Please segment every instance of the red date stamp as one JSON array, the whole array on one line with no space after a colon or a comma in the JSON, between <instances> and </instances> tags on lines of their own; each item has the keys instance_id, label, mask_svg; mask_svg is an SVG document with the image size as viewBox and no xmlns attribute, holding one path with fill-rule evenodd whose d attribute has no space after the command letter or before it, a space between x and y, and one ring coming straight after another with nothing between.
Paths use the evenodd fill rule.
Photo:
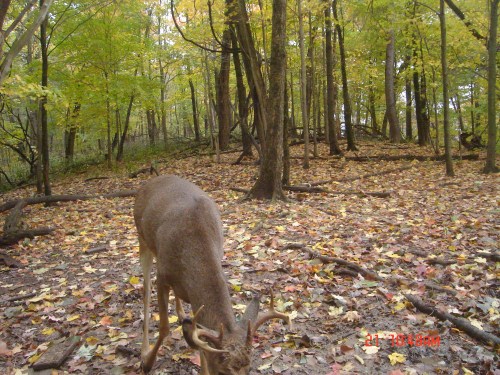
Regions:
<instances>
[{"instance_id":1,"label":"red date stamp","mask_svg":"<svg viewBox=\"0 0 500 375\"><path fill-rule=\"evenodd\" d=\"M390 333L386 334L379 338L379 334L367 334L365 341L365 346L375 346L379 347L379 340L390 340L391 346L392 347L414 346L419 347L425 346L426 347L440 347L440 336L438 335L409 334L397 333Z\"/></svg>"}]
</instances>

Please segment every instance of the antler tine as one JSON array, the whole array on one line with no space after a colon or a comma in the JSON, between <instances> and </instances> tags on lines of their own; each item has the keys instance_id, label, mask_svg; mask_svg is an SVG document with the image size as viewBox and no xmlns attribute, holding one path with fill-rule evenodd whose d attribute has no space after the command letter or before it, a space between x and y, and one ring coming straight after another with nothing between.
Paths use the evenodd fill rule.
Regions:
<instances>
[{"instance_id":1,"label":"antler tine","mask_svg":"<svg viewBox=\"0 0 500 375\"><path fill-rule=\"evenodd\" d=\"M274 294L272 290L270 292L270 306L269 310L265 313L259 315L252 329L252 337L259 327L268 320L274 319L276 318L286 320L287 324L291 325L291 321L290 317L286 314L282 313L276 311L274 305Z\"/></svg>"},{"instance_id":2,"label":"antler tine","mask_svg":"<svg viewBox=\"0 0 500 375\"><path fill-rule=\"evenodd\" d=\"M223 332L222 323L221 326L221 330L218 336L214 335L214 333L204 328L198 328L196 321L200 313L203 310L204 306L203 304L195 313L192 319L192 323L193 329L191 339L199 348L208 352L217 353L227 353L227 350L222 350L211 347L207 342L201 339L202 336L208 339L208 341L220 346L222 344Z\"/></svg>"}]
</instances>

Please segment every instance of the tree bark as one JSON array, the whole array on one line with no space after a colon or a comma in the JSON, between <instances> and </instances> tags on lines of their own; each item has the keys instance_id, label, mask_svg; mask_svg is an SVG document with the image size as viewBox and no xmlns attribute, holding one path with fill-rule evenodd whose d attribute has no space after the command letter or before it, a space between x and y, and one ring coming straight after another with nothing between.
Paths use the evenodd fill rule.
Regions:
<instances>
[{"instance_id":1,"label":"tree bark","mask_svg":"<svg viewBox=\"0 0 500 375\"><path fill-rule=\"evenodd\" d=\"M42 168L44 191L45 196L51 196L50 172L49 149L48 124L47 111L46 107L47 101L47 96L43 95L40 100L39 105L41 128L41 137L42 147L41 151L42 161ZM46 16L40 27L40 37L42 61L42 70L41 85L45 90L48 85L48 71L49 67L48 58L48 45L47 34L48 18ZM46 0L40 0L40 11L41 13Z\"/></svg>"},{"instance_id":2,"label":"tree bark","mask_svg":"<svg viewBox=\"0 0 500 375\"><path fill-rule=\"evenodd\" d=\"M198 142L201 140L200 135L200 130L198 112L196 98L195 90L194 85L192 79L189 79L189 82L191 97L192 112L194 129L195 137L195 141Z\"/></svg>"},{"instance_id":3,"label":"tree bark","mask_svg":"<svg viewBox=\"0 0 500 375\"><path fill-rule=\"evenodd\" d=\"M246 91L243 80L243 75L239 53L237 50L238 45L236 36L233 29L231 33L233 53L233 61L236 79L238 104L238 114L242 136L243 156L252 156L252 141L248 125L248 108Z\"/></svg>"},{"instance_id":4,"label":"tree bark","mask_svg":"<svg viewBox=\"0 0 500 375\"><path fill-rule=\"evenodd\" d=\"M229 88L230 66L230 59L231 31L227 27L223 33L222 44L222 48L219 77L217 83L217 110L219 130L218 134L219 138L219 146L221 151L225 150L229 147L230 137L230 97Z\"/></svg>"},{"instance_id":5,"label":"tree bark","mask_svg":"<svg viewBox=\"0 0 500 375\"><path fill-rule=\"evenodd\" d=\"M333 74L334 68L334 57L333 24L331 16L331 7L330 0L325 0L327 5L325 9L325 43L326 65L326 98L325 103L326 105L325 112L329 141L329 155L339 155L342 153L339 146L338 140L338 136L335 125L335 116L336 100L334 76Z\"/></svg>"},{"instance_id":6,"label":"tree bark","mask_svg":"<svg viewBox=\"0 0 500 375\"><path fill-rule=\"evenodd\" d=\"M387 114L389 125L390 143L400 143L401 139L399 122L396 107L395 80L395 74L394 70L395 60L395 41L394 30L390 30L388 41L386 48L385 81L385 91Z\"/></svg>"},{"instance_id":7,"label":"tree bark","mask_svg":"<svg viewBox=\"0 0 500 375\"><path fill-rule=\"evenodd\" d=\"M337 31L339 47L342 81L342 86L344 106L344 115L346 131L347 141L347 151L357 151L354 138L354 132L352 122L352 110L348 88L347 72L346 67L346 57L344 40L344 36L342 28L339 22L337 7L337 0L333 0L333 13L335 20L335 26Z\"/></svg>"},{"instance_id":8,"label":"tree bark","mask_svg":"<svg viewBox=\"0 0 500 375\"><path fill-rule=\"evenodd\" d=\"M123 160L124 148L124 144L127 136L130 123L131 115L133 104L135 98L135 94L132 94L130 97L126 115L124 127L120 139L118 146L117 152L116 161L121 161Z\"/></svg>"},{"instance_id":9,"label":"tree bark","mask_svg":"<svg viewBox=\"0 0 500 375\"><path fill-rule=\"evenodd\" d=\"M440 20L441 42L441 55L442 77L443 101L443 120L444 134L445 156L446 172L447 176L454 176L453 162L452 161L449 117L449 104L448 81L447 51L446 28L445 5L444 0L440 0L440 11L439 16Z\"/></svg>"},{"instance_id":10,"label":"tree bark","mask_svg":"<svg viewBox=\"0 0 500 375\"><path fill-rule=\"evenodd\" d=\"M412 96L411 83L411 79L407 77L405 80L405 96L406 100L405 113L406 135L406 140L410 142L413 138L412 123Z\"/></svg>"},{"instance_id":11,"label":"tree bark","mask_svg":"<svg viewBox=\"0 0 500 375\"><path fill-rule=\"evenodd\" d=\"M496 72L497 68L496 64L498 15L499 0L491 0L490 5L490 29L488 43L488 137L486 163L483 172L488 173L498 172L496 165L496 145L497 139L496 109L497 105L496 90Z\"/></svg>"},{"instance_id":12,"label":"tree bark","mask_svg":"<svg viewBox=\"0 0 500 375\"><path fill-rule=\"evenodd\" d=\"M270 73L269 104L267 136L267 146L263 151L263 158L258 179L248 195L247 198L268 199L286 199L282 187L283 157L283 132L284 110L284 99L286 68L286 0L273 0L271 53L270 64Z\"/></svg>"},{"instance_id":13,"label":"tree bark","mask_svg":"<svg viewBox=\"0 0 500 375\"><path fill-rule=\"evenodd\" d=\"M309 125L308 106L307 83L306 61L304 41L304 28L303 23L302 2L301 0L297 0L299 24L299 44L301 68L300 72L301 104L301 114L303 130L304 148L303 169L309 169Z\"/></svg>"}]
</instances>

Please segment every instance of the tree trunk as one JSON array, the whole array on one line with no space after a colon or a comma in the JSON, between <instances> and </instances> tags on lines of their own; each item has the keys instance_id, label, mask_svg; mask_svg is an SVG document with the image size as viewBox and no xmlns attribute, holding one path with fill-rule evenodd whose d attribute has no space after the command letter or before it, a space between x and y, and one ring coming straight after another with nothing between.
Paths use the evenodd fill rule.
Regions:
<instances>
[{"instance_id":1,"label":"tree trunk","mask_svg":"<svg viewBox=\"0 0 500 375\"><path fill-rule=\"evenodd\" d=\"M196 98L194 85L191 78L190 80L189 78L189 83L191 96L192 112L195 137L195 141L198 142L201 140L200 135L200 130L198 112Z\"/></svg>"},{"instance_id":2,"label":"tree trunk","mask_svg":"<svg viewBox=\"0 0 500 375\"><path fill-rule=\"evenodd\" d=\"M229 88L230 66L230 59L231 31L227 27L223 33L222 46L223 51L221 55L219 78L217 82L217 110L219 130L218 137L219 135L219 146L221 151L225 150L229 147L230 137L230 97Z\"/></svg>"},{"instance_id":3,"label":"tree trunk","mask_svg":"<svg viewBox=\"0 0 500 375\"><path fill-rule=\"evenodd\" d=\"M262 150L267 149L267 106L268 100L266 91L266 87L260 67L258 54L255 45L250 27L245 0L240 0L233 0L232 4L236 6L237 20L237 35L239 44L243 52L243 58L249 87L253 88L253 93L256 123L258 126L257 130Z\"/></svg>"},{"instance_id":4,"label":"tree trunk","mask_svg":"<svg viewBox=\"0 0 500 375\"><path fill-rule=\"evenodd\" d=\"M303 168L308 170L309 166L309 123L308 108L307 81L306 62L304 40L304 28L303 24L302 1L297 0L299 24L299 43L301 67L300 73L301 103L301 114L303 129L304 149Z\"/></svg>"},{"instance_id":5,"label":"tree trunk","mask_svg":"<svg viewBox=\"0 0 500 375\"><path fill-rule=\"evenodd\" d=\"M283 134L283 166L282 185L285 186L290 185L290 158L289 135L289 102L287 85L286 78L285 79L284 105Z\"/></svg>"},{"instance_id":6,"label":"tree trunk","mask_svg":"<svg viewBox=\"0 0 500 375\"><path fill-rule=\"evenodd\" d=\"M369 98L368 96L369 104L369 109L371 121L372 135L376 135L380 132L377 120L375 102L375 95L373 87L370 84L369 91Z\"/></svg>"},{"instance_id":7,"label":"tree trunk","mask_svg":"<svg viewBox=\"0 0 500 375\"><path fill-rule=\"evenodd\" d=\"M385 81L385 91L387 114L389 125L390 143L400 143L401 139L399 122L396 107L395 80L395 74L394 70L395 62L395 41L394 30L391 30L389 36L389 40L386 47Z\"/></svg>"},{"instance_id":8,"label":"tree trunk","mask_svg":"<svg viewBox=\"0 0 500 375\"><path fill-rule=\"evenodd\" d=\"M72 161L74 156L75 145L77 125L76 123L79 113L81 107L80 103L75 103L72 111L68 110L68 120L66 134L65 157L67 161Z\"/></svg>"},{"instance_id":9,"label":"tree trunk","mask_svg":"<svg viewBox=\"0 0 500 375\"><path fill-rule=\"evenodd\" d=\"M496 165L496 145L497 139L496 109L497 105L496 94L496 62L497 40L498 12L499 0L490 0L490 31L488 41L488 137L486 163L483 172L488 173L498 172Z\"/></svg>"},{"instance_id":10,"label":"tree trunk","mask_svg":"<svg viewBox=\"0 0 500 375\"><path fill-rule=\"evenodd\" d=\"M231 32L233 55L233 60L236 79L237 87L238 109L238 115L242 134L243 156L252 156L252 141L248 125L248 109L246 91L243 80L243 74L241 66L241 62L239 56L239 52L236 51L238 46L237 39L235 33Z\"/></svg>"},{"instance_id":11,"label":"tree trunk","mask_svg":"<svg viewBox=\"0 0 500 375\"><path fill-rule=\"evenodd\" d=\"M46 106L47 102L47 96L43 95L40 100L39 105L41 126L42 166L43 173L44 193L47 196L51 195L50 175L49 150L48 127L48 122ZM48 18L46 17L40 26L40 37L42 61L42 72L41 85L45 90L48 85L48 45L47 34ZM40 8L43 8L45 0L40 0Z\"/></svg>"},{"instance_id":12,"label":"tree trunk","mask_svg":"<svg viewBox=\"0 0 500 375\"><path fill-rule=\"evenodd\" d=\"M124 145L128 132L133 104L135 98L135 94L132 94L129 100L129 104L128 105L127 110L124 127L118 145L116 160L117 161L122 161L123 159L124 149Z\"/></svg>"},{"instance_id":13,"label":"tree trunk","mask_svg":"<svg viewBox=\"0 0 500 375\"><path fill-rule=\"evenodd\" d=\"M446 172L447 176L454 176L453 164L452 160L449 118L449 104L448 81L447 52L446 27L445 8L444 0L440 0L440 11L439 16L440 20L441 42L441 55L442 77L443 101L443 111L444 117L443 119L445 154Z\"/></svg>"},{"instance_id":14,"label":"tree trunk","mask_svg":"<svg viewBox=\"0 0 500 375\"><path fill-rule=\"evenodd\" d=\"M352 122L352 111L349 93L348 89L348 85L346 65L346 59L344 39L343 31L339 21L337 9L337 0L333 0L333 13L335 20L335 26L337 31L341 64L342 86L344 106L344 115L346 131L347 141L347 151L357 151L357 148L355 144L353 127Z\"/></svg>"},{"instance_id":15,"label":"tree trunk","mask_svg":"<svg viewBox=\"0 0 500 375\"><path fill-rule=\"evenodd\" d=\"M249 198L266 199L285 199L282 187L283 159L283 133L284 111L284 99L286 68L286 0L273 0L271 53L270 64L270 73L269 104L267 136L267 146L263 151L263 158L259 173L258 179L248 195Z\"/></svg>"},{"instance_id":16,"label":"tree trunk","mask_svg":"<svg viewBox=\"0 0 500 375\"><path fill-rule=\"evenodd\" d=\"M406 104L405 109L406 131L406 140L410 142L413 138L412 123L412 98L411 83L411 79L407 77L405 80L405 92Z\"/></svg>"},{"instance_id":17,"label":"tree trunk","mask_svg":"<svg viewBox=\"0 0 500 375\"><path fill-rule=\"evenodd\" d=\"M338 140L338 136L335 125L335 114L336 102L335 85L333 73L335 66L334 55L333 24L331 16L331 7L330 0L324 0L327 4L325 11L325 43L326 65L326 101L325 99L326 106L325 111L329 140L329 155L339 155L342 153L339 146Z\"/></svg>"}]
</instances>

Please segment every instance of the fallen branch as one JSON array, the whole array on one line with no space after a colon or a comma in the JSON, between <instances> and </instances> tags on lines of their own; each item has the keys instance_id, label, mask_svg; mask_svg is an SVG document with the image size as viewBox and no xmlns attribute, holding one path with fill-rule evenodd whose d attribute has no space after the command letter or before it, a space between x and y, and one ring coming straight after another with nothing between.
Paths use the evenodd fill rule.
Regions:
<instances>
[{"instance_id":1,"label":"fallen branch","mask_svg":"<svg viewBox=\"0 0 500 375\"><path fill-rule=\"evenodd\" d=\"M395 161L406 160L413 161L411 160L424 161L445 161L444 155L439 155L435 156L431 155L427 156L417 155L380 155L378 156L362 156L346 157L346 160L353 161L361 162L380 161ZM479 160L479 154L468 154L466 155L453 155L453 159L464 160Z\"/></svg>"},{"instance_id":2,"label":"fallen branch","mask_svg":"<svg viewBox=\"0 0 500 375\"><path fill-rule=\"evenodd\" d=\"M12 297L9 298L0 302L4 303L11 302L15 302L25 300L33 297L37 295L37 293L30 293L23 295L19 295Z\"/></svg>"},{"instance_id":3,"label":"fallen branch","mask_svg":"<svg viewBox=\"0 0 500 375\"><path fill-rule=\"evenodd\" d=\"M384 175L392 173L399 172L411 169L414 167L412 165L408 165L402 167L383 171L379 172L371 173L359 176L349 177L338 180L336 179L325 180L311 183L310 185L313 186L317 186L325 184L329 184L335 182L347 182L377 176Z\"/></svg>"},{"instance_id":4,"label":"fallen branch","mask_svg":"<svg viewBox=\"0 0 500 375\"><path fill-rule=\"evenodd\" d=\"M109 250L109 246L105 244L106 245L101 245L94 248L89 249L84 252L84 254L93 254L107 251Z\"/></svg>"},{"instance_id":5,"label":"fallen branch","mask_svg":"<svg viewBox=\"0 0 500 375\"><path fill-rule=\"evenodd\" d=\"M14 267L18 268L22 268L23 266L20 262L13 258L9 255L2 252L0 252L0 264L3 263L8 267L10 268Z\"/></svg>"},{"instance_id":6,"label":"fallen branch","mask_svg":"<svg viewBox=\"0 0 500 375\"><path fill-rule=\"evenodd\" d=\"M80 343L82 337L74 336L61 343L57 343L52 346L40 357L36 363L34 363L33 368L35 371L39 371L47 369L58 369L64 362L72 353Z\"/></svg>"},{"instance_id":7,"label":"fallen branch","mask_svg":"<svg viewBox=\"0 0 500 375\"><path fill-rule=\"evenodd\" d=\"M16 243L25 238L29 238L32 239L37 236L47 235L53 232L56 229L54 228L43 227L45 228L40 228L28 230L19 230L11 232L3 235L5 236L0 237L0 246L8 246Z\"/></svg>"},{"instance_id":8,"label":"fallen branch","mask_svg":"<svg viewBox=\"0 0 500 375\"><path fill-rule=\"evenodd\" d=\"M311 258L315 259L319 259L322 263L326 264L333 263L339 264L346 267L356 271L357 273L361 274L366 277L373 280L384 281L379 275L374 272L368 270L354 263L338 258L322 255L316 252L304 245L301 247L297 247L297 244L293 244L293 248L296 248L306 252L310 255ZM284 247L287 249L287 246Z\"/></svg>"},{"instance_id":9,"label":"fallen branch","mask_svg":"<svg viewBox=\"0 0 500 375\"><path fill-rule=\"evenodd\" d=\"M405 297L414 305L416 309L431 316L435 316L439 319L443 321L447 320L476 340L489 344L500 345L500 338L493 334L486 332L471 325L467 319L456 317L448 313L439 310L426 304L416 296L405 294Z\"/></svg>"},{"instance_id":10,"label":"fallen branch","mask_svg":"<svg viewBox=\"0 0 500 375\"><path fill-rule=\"evenodd\" d=\"M329 192L325 189L318 187L303 185L299 186L283 186L283 189L294 192L298 192L317 193L325 193Z\"/></svg>"},{"instance_id":11,"label":"fallen branch","mask_svg":"<svg viewBox=\"0 0 500 375\"><path fill-rule=\"evenodd\" d=\"M31 205L36 204L47 203L64 202L82 200L88 200L102 198L130 197L134 196L138 193L136 190L129 190L125 191L121 191L112 193L93 195L59 195L43 196L27 198L24 198L26 205ZM14 208L19 201L24 199L15 199L3 203L0 207L0 212L4 212Z\"/></svg>"},{"instance_id":12,"label":"fallen branch","mask_svg":"<svg viewBox=\"0 0 500 375\"><path fill-rule=\"evenodd\" d=\"M231 187L230 190L243 193L246 194L248 194L250 190L236 187Z\"/></svg>"},{"instance_id":13,"label":"fallen branch","mask_svg":"<svg viewBox=\"0 0 500 375\"><path fill-rule=\"evenodd\" d=\"M433 258L431 259L427 259L426 262L431 265L433 265L437 264L445 266L455 264L458 262L455 260L448 260L440 258Z\"/></svg>"},{"instance_id":14,"label":"fallen branch","mask_svg":"<svg viewBox=\"0 0 500 375\"><path fill-rule=\"evenodd\" d=\"M101 180L110 179L110 177L105 176L102 176L98 177L94 177L88 178L83 181L88 182L96 180Z\"/></svg>"}]
</instances>

